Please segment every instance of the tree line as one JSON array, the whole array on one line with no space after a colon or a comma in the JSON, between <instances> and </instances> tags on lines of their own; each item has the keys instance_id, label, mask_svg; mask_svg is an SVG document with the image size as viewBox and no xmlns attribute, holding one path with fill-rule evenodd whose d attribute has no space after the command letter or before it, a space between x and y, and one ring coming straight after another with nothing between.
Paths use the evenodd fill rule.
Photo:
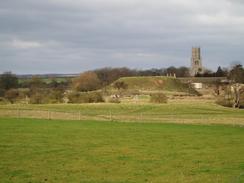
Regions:
<instances>
[{"instance_id":1,"label":"tree line","mask_svg":"<svg viewBox=\"0 0 244 183\"><path fill-rule=\"evenodd\" d=\"M28 103L62 103L65 97L65 92L69 91L70 95L66 95L71 97L68 101L76 101L76 98L79 94L79 92L85 92L94 91L103 88L108 85L112 83L118 79L122 77L145 76L161 76L172 75L174 74L178 77L189 77L189 68L185 67L179 67L177 68L172 66L167 68L157 69L140 70L125 68L105 68L88 71L81 73L78 77L72 78L67 78L63 81L59 81L54 78L49 78L49 82L45 82L39 77L34 76L28 80L24 80L20 81L16 75L10 72L6 72L0 75L0 101L7 100L12 103L18 100L22 100L24 99L28 100ZM196 75L196 77L221 77L225 76L234 82L239 83L244 83L244 70L242 65L236 65L228 69L223 69L219 67L216 72L208 71L202 75ZM124 87L122 83L118 83L115 87L119 88ZM88 96L87 100L91 101L93 96L97 96L97 94L91 94L92 97Z\"/></svg>"}]
</instances>

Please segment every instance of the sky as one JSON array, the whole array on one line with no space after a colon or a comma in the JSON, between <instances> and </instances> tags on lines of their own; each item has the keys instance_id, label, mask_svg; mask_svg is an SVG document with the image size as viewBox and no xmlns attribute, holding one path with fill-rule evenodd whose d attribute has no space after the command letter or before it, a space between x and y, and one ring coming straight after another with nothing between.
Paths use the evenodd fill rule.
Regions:
<instances>
[{"instance_id":1,"label":"sky","mask_svg":"<svg viewBox=\"0 0 244 183\"><path fill-rule=\"evenodd\" d=\"M244 64L244 0L133 0L43 0L39 1L33 0L0 0L0 73L8 71L18 74L70 73L76 73L104 67L127 67L137 69L164 68L170 66L190 66L191 48L200 45L202 52L202 59L204 67L214 70L219 66L228 67L233 63Z\"/></svg>"}]
</instances>

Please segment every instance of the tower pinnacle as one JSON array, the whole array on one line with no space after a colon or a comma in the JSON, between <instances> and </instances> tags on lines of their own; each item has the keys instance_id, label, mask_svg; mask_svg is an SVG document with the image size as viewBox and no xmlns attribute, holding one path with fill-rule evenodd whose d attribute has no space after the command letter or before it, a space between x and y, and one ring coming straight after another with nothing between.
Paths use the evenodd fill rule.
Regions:
<instances>
[{"instance_id":1,"label":"tower pinnacle","mask_svg":"<svg viewBox=\"0 0 244 183\"><path fill-rule=\"evenodd\" d=\"M201 51L200 47L193 47L192 50L191 65L191 70L190 72L191 76L194 76L199 73L200 74L204 73L203 72L202 61L201 55Z\"/></svg>"}]
</instances>

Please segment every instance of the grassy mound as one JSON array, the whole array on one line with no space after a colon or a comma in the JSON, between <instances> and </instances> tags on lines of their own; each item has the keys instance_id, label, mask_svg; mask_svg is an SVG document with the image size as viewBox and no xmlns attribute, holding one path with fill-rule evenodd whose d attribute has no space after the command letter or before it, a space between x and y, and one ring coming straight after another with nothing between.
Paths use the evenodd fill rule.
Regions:
<instances>
[{"instance_id":1,"label":"grassy mound","mask_svg":"<svg viewBox=\"0 0 244 183\"><path fill-rule=\"evenodd\" d=\"M187 84L185 83L183 83L178 79L171 77L165 77L162 76L158 77L125 77L121 78L113 83L112 85L117 82L123 82L129 87L127 88L132 90L151 91L162 91L179 92L183 92L195 95L199 94L198 93L196 90Z\"/></svg>"}]
</instances>

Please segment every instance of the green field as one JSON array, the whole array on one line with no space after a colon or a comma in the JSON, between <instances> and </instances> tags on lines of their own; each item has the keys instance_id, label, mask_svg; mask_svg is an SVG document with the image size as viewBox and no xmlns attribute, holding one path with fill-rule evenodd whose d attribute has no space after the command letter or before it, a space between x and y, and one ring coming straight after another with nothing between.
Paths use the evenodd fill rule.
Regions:
<instances>
[{"instance_id":1,"label":"green field","mask_svg":"<svg viewBox=\"0 0 244 183\"><path fill-rule=\"evenodd\" d=\"M244 128L219 125L197 125L163 124L124 123L93 121L70 121L0 118L0 182L8 183L9 182L33 183L50 182L104 182L159 182L171 182L187 183L191 182L214 183L221 182L232 183L240 183L244 181Z\"/></svg>"},{"instance_id":2,"label":"green field","mask_svg":"<svg viewBox=\"0 0 244 183\"><path fill-rule=\"evenodd\" d=\"M167 104L134 103L129 103L113 104L109 103L91 104L56 104L34 105L0 105L0 116L11 117L17 117L17 109L26 110L19 117L32 118L47 118L47 110L53 112L52 117L54 119L74 119L78 120L80 114L82 119L91 120L89 119L98 120L107 120L109 119L124 122L140 122L151 123L155 122L160 123L189 123L193 124L197 123L206 124L223 124L244 125L244 110L228 108L217 105L213 101L201 100L186 100L172 101L172 100Z\"/></svg>"},{"instance_id":3,"label":"green field","mask_svg":"<svg viewBox=\"0 0 244 183\"><path fill-rule=\"evenodd\" d=\"M94 104L54 104L36 105L24 104L0 105L0 182L7 183L39 183L48 182L54 183L59 182L112 183L153 182L160 183L165 182L172 183L176 182L181 183L239 183L244 182L244 110L228 108L217 105L212 100L189 99L171 100L166 104L153 104L141 102L128 102L117 104L106 103ZM29 119L31 118L43 118L41 119ZM44 120L49 118L53 120Z\"/></svg>"}]
</instances>

